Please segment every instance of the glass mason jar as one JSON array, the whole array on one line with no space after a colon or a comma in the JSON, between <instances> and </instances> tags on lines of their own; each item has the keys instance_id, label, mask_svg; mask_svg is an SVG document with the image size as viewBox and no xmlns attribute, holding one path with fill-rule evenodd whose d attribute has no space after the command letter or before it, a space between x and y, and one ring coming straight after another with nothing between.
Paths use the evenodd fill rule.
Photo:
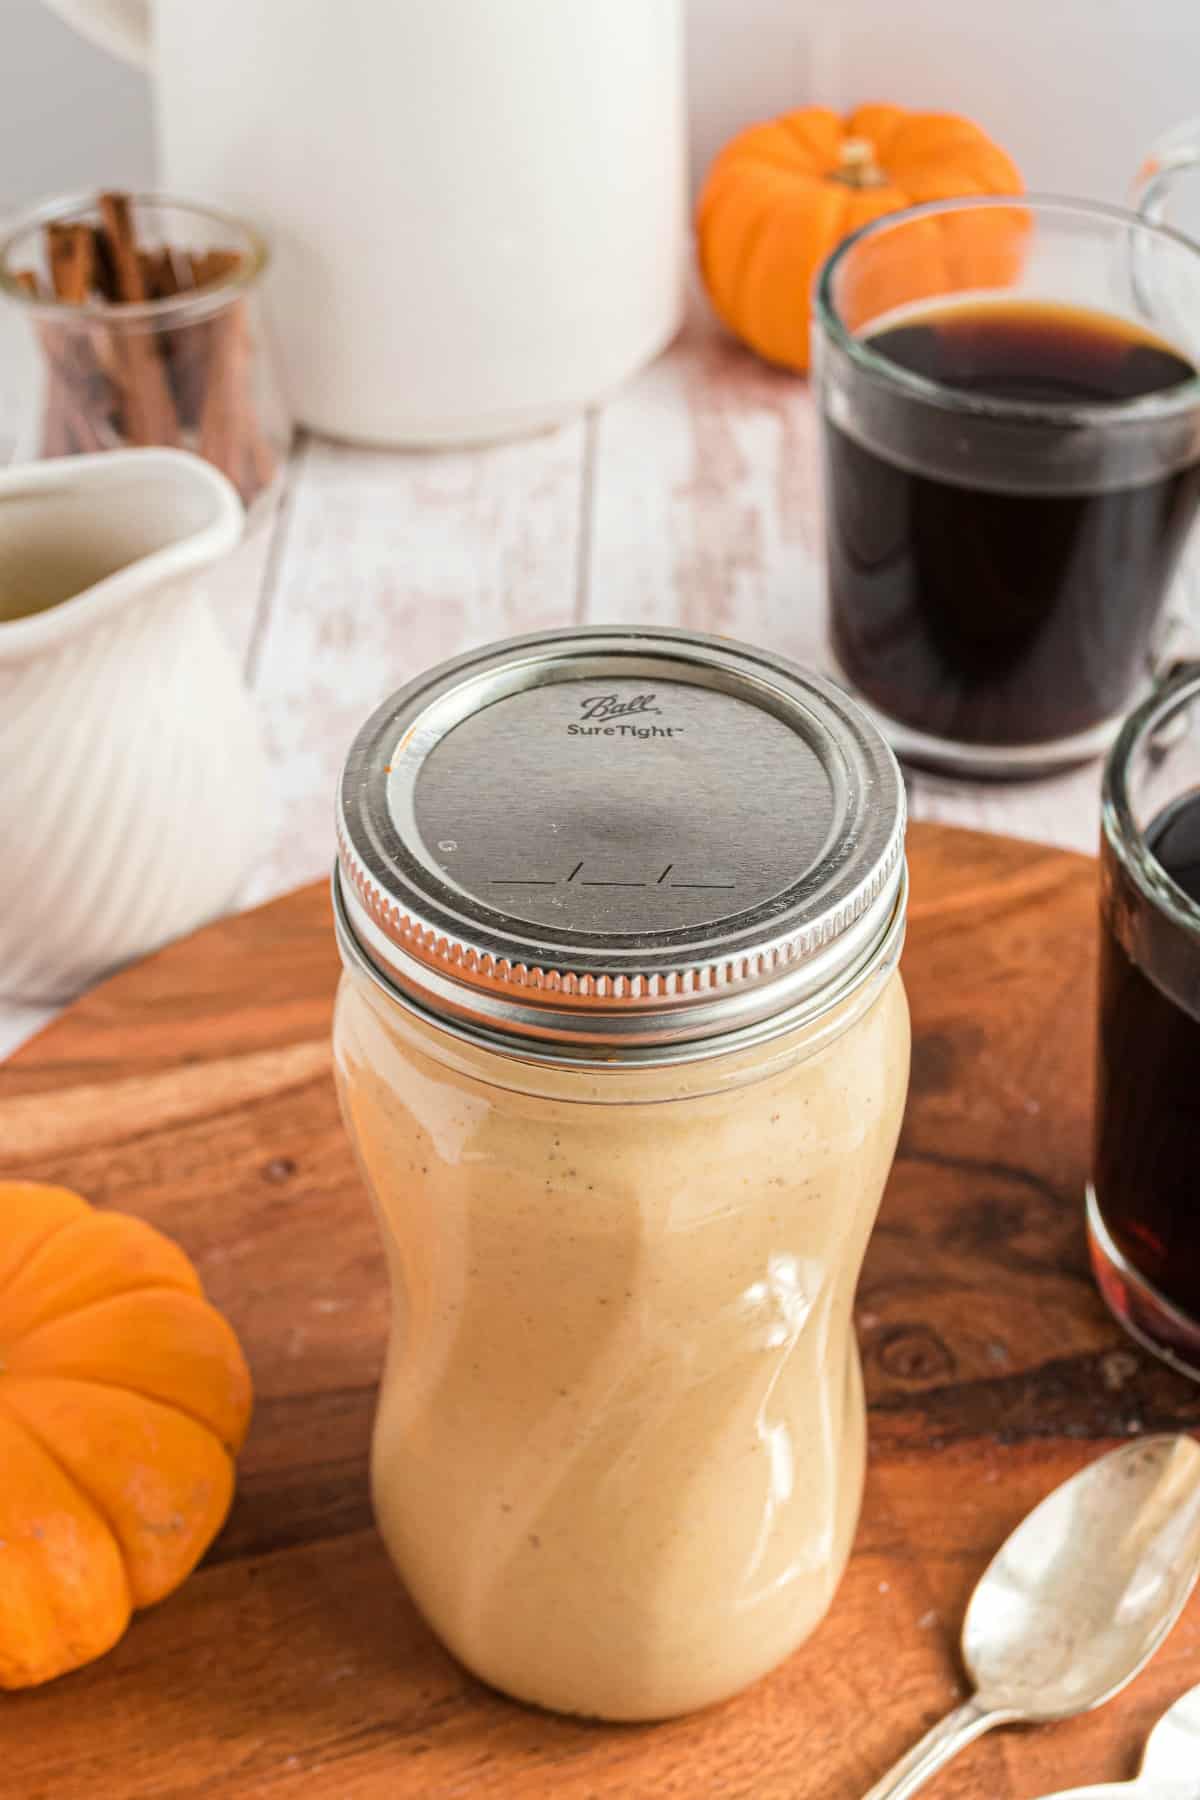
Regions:
<instances>
[{"instance_id":1,"label":"glass mason jar","mask_svg":"<svg viewBox=\"0 0 1200 1800\"><path fill-rule=\"evenodd\" d=\"M895 760L865 716L832 685L748 648L673 631L554 632L485 649L425 675L380 707L351 748L341 788L335 908L345 971L336 1009L335 1056L343 1112L373 1199L393 1282L394 1318L372 1449L373 1498L382 1536L414 1600L445 1645L482 1679L518 1698L569 1713L632 1720L673 1715L727 1697L784 1659L820 1622L840 1582L857 1522L866 1449L862 1376L851 1324L853 1293L897 1140L907 1087L910 1026L897 964L905 924L904 791Z\"/></svg>"}]
</instances>

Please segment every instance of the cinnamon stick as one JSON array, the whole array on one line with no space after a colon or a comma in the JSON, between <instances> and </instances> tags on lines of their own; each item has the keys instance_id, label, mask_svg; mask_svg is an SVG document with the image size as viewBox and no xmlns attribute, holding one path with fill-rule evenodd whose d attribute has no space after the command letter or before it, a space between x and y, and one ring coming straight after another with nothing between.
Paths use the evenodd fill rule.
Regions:
<instances>
[{"instance_id":1,"label":"cinnamon stick","mask_svg":"<svg viewBox=\"0 0 1200 1800\"><path fill-rule=\"evenodd\" d=\"M55 297L69 304L82 304L89 300L96 282L98 266L98 242L96 233L87 225L81 224L52 224L47 227L47 255ZM103 326L94 326L77 339L72 332L67 348L79 379L85 384L94 383L99 376L112 390L119 384L117 363L108 332ZM115 395L110 391L107 396L110 410ZM92 368L92 358L98 367Z\"/></svg>"},{"instance_id":2,"label":"cinnamon stick","mask_svg":"<svg viewBox=\"0 0 1200 1800\"><path fill-rule=\"evenodd\" d=\"M47 227L47 244L51 278L56 298L72 304L82 304L88 299L94 282L95 270L95 239L92 231L86 224L66 224L54 223Z\"/></svg>"},{"instance_id":3,"label":"cinnamon stick","mask_svg":"<svg viewBox=\"0 0 1200 1800\"><path fill-rule=\"evenodd\" d=\"M179 281L170 247L164 247L154 251L139 251L139 260L142 270L143 284L147 298L158 299L174 297L179 291Z\"/></svg>"},{"instance_id":4,"label":"cinnamon stick","mask_svg":"<svg viewBox=\"0 0 1200 1800\"><path fill-rule=\"evenodd\" d=\"M107 191L100 196L99 203L102 221L102 233L115 275L118 301L143 302L147 299L131 214L129 196Z\"/></svg>"},{"instance_id":5,"label":"cinnamon stick","mask_svg":"<svg viewBox=\"0 0 1200 1800\"><path fill-rule=\"evenodd\" d=\"M221 319L210 317L191 322L173 333L171 368L172 384L180 419L188 429L199 429L214 362L214 342L220 335ZM208 284L215 277L210 271L209 255L186 251L178 256L182 290L188 292ZM213 266L217 274L230 272L241 263L236 253L215 253L222 257L221 263Z\"/></svg>"},{"instance_id":6,"label":"cinnamon stick","mask_svg":"<svg viewBox=\"0 0 1200 1800\"><path fill-rule=\"evenodd\" d=\"M179 441L178 421L156 335L135 326L122 329L117 340L123 372L120 397L126 436L137 445L176 445ZM130 303L145 302L147 296L127 195L109 192L100 197L103 236L117 283L118 299Z\"/></svg>"},{"instance_id":7,"label":"cinnamon stick","mask_svg":"<svg viewBox=\"0 0 1200 1800\"><path fill-rule=\"evenodd\" d=\"M116 271L109 249L107 240L102 232L93 229L93 237L95 261L95 283L99 297L111 303L119 302L119 295Z\"/></svg>"},{"instance_id":8,"label":"cinnamon stick","mask_svg":"<svg viewBox=\"0 0 1200 1800\"><path fill-rule=\"evenodd\" d=\"M224 281L241 267L242 258L239 253L219 250L212 250L201 255L191 254L188 259L194 287L201 288Z\"/></svg>"},{"instance_id":9,"label":"cinnamon stick","mask_svg":"<svg viewBox=\"0 0 1200 1800\"><path fill-rule=\"evenodd\" d=\"M47 386L43 426L43 451L47 456L97 450L104 446L98 420L103 416L103 372L98 369L86 338L68 327L42 322L37 329L47 361ZM55 297L75 305L88 298L93 260L91 234L86 226L61 226L48 231L48 258ZM32 272L24 270L18 278L25 291L38 297L41 288Z\"/></svg>"},{"instance_id":10,"label":"cinnamon stick","mask_svg":"<svg viewBox=\"0 0 1200 1800\"><path fill-rule=\"evenodd\" d=\"M211 351L212 320L192 320L173 329L171 335L170 376L178 417L185 432L198 429L203 406Z\"/></svg>"},{"instance_id":11,"label":"cinnamon stick","mask_svg":"<svg viewBox=\"0 0 1200 1800\"><path fill-rule=\"evenodd\" d=\"M200 426L200 452L216 464L236 486L246 502L269 483L275 471L275 455L259 429L252 391L253 356L247 312L240 298L210 324L210 347ZM232 252L217 250L189 258L194 285L200 289L226 281L239 269L242 257Z\"/></svg>"}]
</instances>

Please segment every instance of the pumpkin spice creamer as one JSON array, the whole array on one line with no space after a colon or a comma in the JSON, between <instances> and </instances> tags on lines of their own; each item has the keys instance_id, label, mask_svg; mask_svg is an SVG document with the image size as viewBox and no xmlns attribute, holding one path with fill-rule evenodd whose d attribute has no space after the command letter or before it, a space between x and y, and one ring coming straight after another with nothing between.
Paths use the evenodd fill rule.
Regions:
<instances>
[{"instance_id":1,"label":"pumpkin spice creamer","mask_svg":"<svg viewBox=\"0 0 1200 1800\"><path fill-rule=\"evenodd\" d=\"M851 1326L853 1292L898 1135L908 1076L909 1020L897 965L905 918L904 791L895 761L863 714L833 686L750 648L676 632L612 629L514 639L429 672L383 705L358 735L342 778L335 905L345 972L336 1012L336 1061L343 1111L375 1204L393 1284L394 1316L373 1441L373 1494L382 1537L415 1602L447 1647L480 1677L516 1697L562 1711L630 1721L676 1714L728 1696L785 1658L824 1617L846 1564L860 1506L866 1440L861 1372Z\"/></svg>"}]
</instances>

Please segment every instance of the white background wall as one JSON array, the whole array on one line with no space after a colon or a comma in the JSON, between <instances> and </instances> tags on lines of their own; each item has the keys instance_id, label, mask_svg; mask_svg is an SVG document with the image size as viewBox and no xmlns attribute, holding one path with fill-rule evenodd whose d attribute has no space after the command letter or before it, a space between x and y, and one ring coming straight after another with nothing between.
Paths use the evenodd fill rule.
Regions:
<instances>
[{"instance_id":1,"label":"white background wall","mask_svg":"<svg viewBox=\"0 0 1200 1800\"><path fill-rule=\"evenodd\" d=\"M55 193L101 184L138 187L150 181L153 165L149 88L144 77L87 43L38 0L0 0L0 208L9 209Z\"/></svg>"},{"instance_id":2,"label":"white background wall","mask_svg":"<svg viewBox=\"0 0 1200 1800\"><path fill-rule=\"evenodd\" d=\"M1015 158L1031 189L1122 202L1145 149L1165 129L1200 113L1200 0L899 0L688 0L694 154L705 163L722 139L749 118L813 100L844 109L871 100L968 114L993 133ZM1182 190L1175 221L1200 232L1200 179Z\"/></svg>"},{"instance_id":3,"label":"white background wall","mask_svg":"<svg viewBox=\"0 0 1200 1800\"><path fill-rule=\"evenodd\" d=\"M1007 0L1001 5L952 0L816 0L688 0L694 157L701 168L723 137L748 119L816 98L839 106L874 97L973 113L1013 151L1032 187L1120 199L1143 147L1164 127L1200 110L1200 0ZM137 186L153 177L149 86L142 76L85 43L38 0L0 0L0 210L57 191L99 183ZM1180 220L1200 230L1199 191L1185 201ZM203 0L158 0L158 4L203 4Z\"/></svg>"}]
</instances>

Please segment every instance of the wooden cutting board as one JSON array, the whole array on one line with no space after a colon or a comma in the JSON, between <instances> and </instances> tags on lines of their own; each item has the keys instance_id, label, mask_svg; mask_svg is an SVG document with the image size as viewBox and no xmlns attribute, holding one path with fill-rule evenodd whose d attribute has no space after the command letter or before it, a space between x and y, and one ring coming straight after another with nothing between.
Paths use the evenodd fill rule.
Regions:
<instances>
[{"instance_id":1,"label":"wooden cutting board","mask_svg":"<svg viewBox=\"0 0 1200 1800\"><path fill-rule=\"evenodd\" d=\"M0 1161L5 1172L57 1181L151 1220L182 1241L242 1337L256 1378L257 1410L231 1519L205 1565L178 1595L136 1619L125 1640L99 1664L40 1690L0 1697L0 1793L7 1800L320 1797L676 1797L687 1800L854 1800L963 1690L955 1649L963 1609L975 1580L1006 1533L1050 1488L1120 1438L1200 1422L1198 1390L1131 1348L1106 1315L1088 1278L1081 1205L1087 1158L1095 935L1094 864L1064 852L922 825L912 830L912 910L905 964L915 1029L912 1095L900 1151L858 1294L858 1320L872 1411L870 1476L856 1554L827 1624L780 1671L728 1705L665 1726L609 1728L550 1718L506 1702L464 1675L431 1639L391 1572L370 1521L367 1443L387 1316L382 1259L334 1104L327 1033L337 968L324 885L204 930L98 988L0 1070ZM1131 1775L1153 1718L1200 1677L1200 1598L1146 1674L1098 1716L1038 1731L998 1733L969 1750L936 1786L941 1800L1022 1800L1053 1788Z\"/></svg>"}]
</instances>

